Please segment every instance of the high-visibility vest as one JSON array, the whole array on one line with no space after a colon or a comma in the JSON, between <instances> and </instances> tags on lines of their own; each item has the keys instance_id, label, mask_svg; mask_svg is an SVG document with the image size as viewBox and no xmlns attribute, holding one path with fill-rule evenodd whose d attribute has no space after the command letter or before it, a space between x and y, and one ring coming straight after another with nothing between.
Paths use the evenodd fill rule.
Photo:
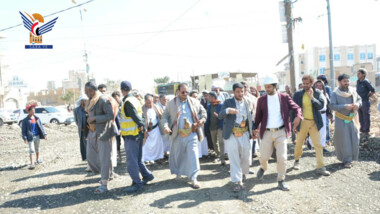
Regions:
<instances>
[{"instance_id":1,"label":"high-visibility vest","mask_svg":"<svg viewBox=\"0 0 380 214\"><path fill-rule=\"evenodd\" d=\"M129 96L131 97L127 97L127 98L123 104L121 109L120 116L121 135L124 136L130 135L135 136L137 136L139 133L138 125L134 122L132 118L126 116L124 110L125 104L128 100L135 108L139 116L142 117L142 106L138 99L133 96Z\"/></svg>"}]
</instances>

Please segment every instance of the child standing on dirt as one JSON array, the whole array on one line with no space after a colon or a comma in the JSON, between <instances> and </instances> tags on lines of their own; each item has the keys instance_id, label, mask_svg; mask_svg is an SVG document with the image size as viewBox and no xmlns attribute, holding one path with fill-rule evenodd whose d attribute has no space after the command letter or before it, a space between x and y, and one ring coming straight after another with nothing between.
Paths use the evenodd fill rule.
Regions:
<instances>
[{"instance_id":1,"label":"child standing on dirt","mask_svg":"<svg viewBox=\"0 0 380 214\"><path fill-rule=\"evenodd\" d=\"M30 164L29 169L34 169L35 167L33 156L34 152L36 155L36 164L41 164L42 162L39 158L39 149L40 139L44 139L47 140L47 136L43 126L40 119L39 118L35 116L35 109L36 105L34 104L31 104L27 105L26 110L28 112L28 116L22 121L22 137L25 143L29 146L30 160Z\"/></svg>"}]
</instances>

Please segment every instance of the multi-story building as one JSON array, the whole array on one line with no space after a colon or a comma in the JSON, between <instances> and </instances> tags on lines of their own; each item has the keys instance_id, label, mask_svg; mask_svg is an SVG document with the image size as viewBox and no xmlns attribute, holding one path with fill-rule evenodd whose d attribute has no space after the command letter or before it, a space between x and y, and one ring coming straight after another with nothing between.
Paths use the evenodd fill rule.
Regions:
<instances>
[{"instance_id":1,"label":"multi-story building","mask_svg":"<svg viewBox=\"0 0 380 214\"><path fill-rule=\"evenodd\" d=\"M371 65L372 67L371 71L377 70L376 47L375 43L372 45L367 45L345 46L334 47L333 52L333 58L334 68L337 68L354 67L358 65L361 67ZM298 59L300 75L309 74L315 76L322 74L325 74L330 81L330 74L329 72L330 68L329 47L316 47L312 49L305 52L306 53L299 54Z\"/></svg>"},{"instance_id":2,"label":"multi-story building","mask_svg":"<svg viewBox=\"0 0 380 214\"><path fill-rule=\"evenodd\" d=\"M69 78L62 81L62 87L57 88L54 80L47 83L47 89L42 90L36 93L30 93L27 100L36 100L43 105L51 105L55 106L59 105L74 104L76 101L84 92L83 88L87 80L87 76L85 71L76 71L72 70L68 72ZM72 94L70 100L65 100L63 99L67 93Z\"/></svg>"},{"instance_id":3,"label":"multi-story building","mask_svg":"<svg viewBox=\"0 0 380 214\"><path fill-rule=\"evenodd\" d=\"M47 86L47 90L50 91L55 91L56 89L56 82L54 81L48 81Z\"/></svg>"},{"instance_id":4,"label":"multi-story building","mask_svg":"<svg viewBox=\"0 0 380 214\"><path fill-rule=\"evenodd\" d=\"M78 70L76 71L72 70L70 71L69 72L69 77L67 80L63 80L62 83L62 87L65 91L67 89L71 89L75 88L75 89L79 88L83 88L87 80L87 76L85 71Z\"/></svg>"}]
</instances>

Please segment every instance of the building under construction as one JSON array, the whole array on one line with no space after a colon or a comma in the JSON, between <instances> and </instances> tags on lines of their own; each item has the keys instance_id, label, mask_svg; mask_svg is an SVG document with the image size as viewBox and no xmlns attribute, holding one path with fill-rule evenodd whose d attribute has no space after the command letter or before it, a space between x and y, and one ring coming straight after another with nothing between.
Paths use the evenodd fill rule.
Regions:
<instances>
[{"instance_id":1,"label":"building under construction","mask_svg":"<svg viewBox=\"0 0 380 214\"><path fill-rule=\"evenodd\" d=\"M191 76L192 86L193 89L198 91L209 90L213 87L211 86L217 86L223 89L224 91L231 92L233 84L237 82L245 81L247 82L249 86L258 86L258 75L257 73L249 72L219 72L217 73Z\"/></svg>"}]
</instances>

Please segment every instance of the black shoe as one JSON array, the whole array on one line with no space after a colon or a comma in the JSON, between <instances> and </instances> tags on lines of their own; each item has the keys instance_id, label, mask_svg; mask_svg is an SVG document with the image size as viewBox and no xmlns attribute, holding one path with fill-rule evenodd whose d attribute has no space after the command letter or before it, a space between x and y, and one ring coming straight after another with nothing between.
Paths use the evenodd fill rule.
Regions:
<instances>
[{"instance_id":1,"label":"black shoe","mask_svg":"<svg viewBox=\"0 0 380 214\"><path fill-rule=\"evenodd\" d=\"M310 143L307 139L306 143L309 150L313 149L312 148Z\"/></svg>"},{"instance_id":2,"label":"black shoe","mask_svg":"<svg viewBox=\"0 0 380 214\"><path fill-rule=\"evenodd\" d=\"M298 170L300 169L300 164L299 160L295 160L294 164L293 169Z\"/></svg>"},{"instance_id":3,"label":"black shoe","mask_svg":"<svg viewBox=\"0 0 380 214\"><path fill-rule=\"evenodd\" d=\"M324 148L323 149L323 154L329 154L330 152L330 151Z\"/></svg>"},{"instance_id":4,"label":"black shoe","mask_svg":"<svg viewBox=\"0 0 380 214\"><path fill-rule=\"evenodd\" d=\"M141 191L143 189L143 185L134 185L129 187L128 187L124 189L124 192L128 193L132 193Z\"/></svg>"},{"instance_id":5,"label":"black shoe","mask_svg":"<svg viewBox=\"0 0 380 214\"><path fill-rule=\"evenodd\" d=\"M283 191L289 191L290 190L288 186L286 186L283 180L281 181L279 181L278 184L278 189L282 190Z\"/></svg>"},{"instance_id":6,"label":"black shoe","mask_svg":"<svg viewBox=\"0 0 380 214\"><path fill-rule=\"evenodd\" d=\"M142 181L145 186L146 184L154 179L154 176L152 175L144 177L143 177Z\"/></svg>"},{"instance_id":7,"label":"black shoe","mask_svg":"<svg viewBox=\"0 0 380 214\"><path fill-rule=\"evenodd\" d=\"M249 170L249 174L254 174L254 171L253 170Z\"/></svg>"},{"instance_id":8,"label":"black shoe","mask_svg":"<svg viewBox=\"0 0 380 214\"><path fill-rule=\"evenodd\" d=\"M260 181L262 179L264 174L264 171L261 167L257 173L257 177Z\"/></svg>"}]
</instances>

